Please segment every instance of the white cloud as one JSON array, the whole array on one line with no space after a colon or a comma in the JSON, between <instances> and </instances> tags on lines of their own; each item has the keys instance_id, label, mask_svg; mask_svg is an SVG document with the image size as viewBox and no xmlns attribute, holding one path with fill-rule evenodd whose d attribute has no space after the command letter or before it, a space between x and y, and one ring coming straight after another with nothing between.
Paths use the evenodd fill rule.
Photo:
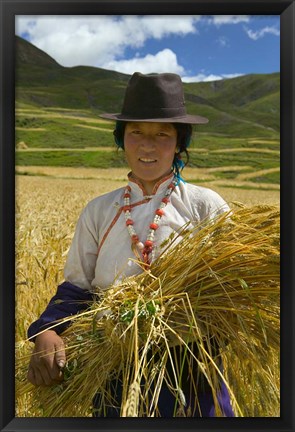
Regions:
<instances>
[{"instance_id":1,"label":"white cloud","mask_svg":"<svg viewBox=\"0 0 295 432\"><path fill-rule=\"evenodd\" d=\"M196 32L195 23L201 18L190 16L74 16L47 16L18 16L16 20L16 31L17 35L27 34L32 43L50 55L63 66L88 65L99 67L109 62L120 60L124 55L127 48L141 48L149 38L161 39L166 36L176 35L181 36Z\"/></svg>"},{"instance_id":2,"label":"white cloud","mask_svg":"<svg viewBox=\"0 0 295 432\"><path fill-rule=\"evenodd\" d=\"M230 46L229 39L225 36L220 36L217 40L216 42L222 47L225 48L223 47L228 47Z\"/></svg>"},{"instance_id":3,"label":"white cloud","mask_svg":"<svg viewBox=\"0 0 295 432\"><path fill-rule=\"evenodd\" d=\"M255 40L255 41L263 37L267 34L271 34L276 36L280 36L280 30L276 27L270 27L268 26L256 31L251 30L246 27L244 27L244 29L250 39Z\"/></svg>"},{"instance_id":4,"label":"white cloud","mask_svg":"<svg viewBox=\"0 0 295 432\"><path fill-rule=\"evenodd\" d=\"M132 59L128 60L113 60L103 64L102 66L104 69L115 70L124 73L128 74L132 74L135 70L144 73L161 73L167 71L181 75L185 72L183 67L180 65L178 63L176 54L170 49L165 49L154 55L149 54L144 57L136 57Z\"/></svg>"},{"instance_id":5,"label":"white cloud","mask_svg":"<svg viewBox=\"0 0 295 432\"><path fill-rule=\"evenodd\" d=\"M209 22L217 26L234 24L238 24L242 22L249 22L250 20L249 16L245 15L214 15L209 18Z\"/></svg>"},{"instance_id":6,"label":"white cloud","mask_svg":"<svg viewBox=\"0 0 295 432\"><path fill-rule=\"evenodd\" d=\"M165 36L175 34L184 36L190 33L196 33L197 31L195 24L197 22L201 19L201 17L193 16L153 16L133 17L129 17L130 20L133 26L136 23L141 30L145 33L147 37L153 37L159 39Z\"/></svg>"},{"instance_id":7,"label":"white cloud","mask_svg":"<svg viewBox=\"0 0 295 432\"><path fill-rule=\"evenodd\" d=\"M207 75L203 73L201 73L195 76L183 77L182 76L182 81L187 83L194 82L207 82L216 81L224 79L228 79L238 77L244 75L239 73L231 74L223 74L217 75L211 74Z\"/></svg>"}]
</instances>

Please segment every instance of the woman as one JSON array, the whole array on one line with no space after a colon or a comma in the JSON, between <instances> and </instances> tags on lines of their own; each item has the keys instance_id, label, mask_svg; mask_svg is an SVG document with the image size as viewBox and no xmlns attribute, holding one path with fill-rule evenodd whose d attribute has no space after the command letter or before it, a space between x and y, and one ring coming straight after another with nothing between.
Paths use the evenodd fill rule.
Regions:
<instances>
[{"instance_id":1,"label":"woman","mask_svg":"<svg viewBox=\"0 0 295 432\"><path fill-rule=\"evenodd\" d=\"M186 113L182 83L178 75L168 73L145 75L135 72L128 83L121 114L102 114L102 118L117 121L114 133L116 144L124 150L130 171L126 188L121 188L96 198L87 205L80 216L64 270L65 282L59 286L57 292L40 318L30 326L28 333L35 343L34 354L31 358L28 374L29 381L36 385L51 385L63 379L62 369L66 361L61 334L68 324L62 324L55 328L46 330L55 320L74 314L85 308L85 299L90 301L94 292L103 292L112 284L117 283L123 278L142 272L143 266L147 266L161 253L161 244L177 232L186 224L195 225L207 220L228 209L227 204L218 194L209 189L189 184L181 179L180 172L184 165L181 158L182 152L188 156L187 149L191 139L193 124L208 123L206 118ZM184 383L183 391L188 403L186 414L190 412L192 416L215 416L213 398L208 384L204 378L197 378L200 374L196 370L197 394L191 398L190 383ZM174 416L175 400L167 386L163 385L158 404L160 415L164 417ZM122 387L121 382L112 382L115 403L96 416L119 416ZM220 405L225 416L233 416L227 391L222 382L219 394ZM97 395L94 405L98 406L100 395ZM38 353L42 351L49 354L41 357ZM45 331L35 336L41 329Z\"/></svg>"}]
</instances>

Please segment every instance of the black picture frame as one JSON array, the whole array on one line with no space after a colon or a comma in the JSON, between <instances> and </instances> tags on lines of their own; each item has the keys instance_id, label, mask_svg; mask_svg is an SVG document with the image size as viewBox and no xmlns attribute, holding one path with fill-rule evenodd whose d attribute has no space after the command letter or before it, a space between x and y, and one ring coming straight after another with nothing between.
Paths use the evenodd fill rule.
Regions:
<instances>
[{"instance_id":1,"label":"black picture frame","mask_svg":"<svg viewBox=\"0 0 295 432\"><path fill-rule=\"evenodd\" d=\"M295 332L293 311L294 305L294 232L293 228L294 214L294 124L295 88L294 84L295 10L294 0L206 0L202 1L194 0L149 0L145 1L135 0L63 0L40 1L36 0L0 0L1 56L1 151L0 158L1 216L0 233L1 245L0 278L1 361L0 366L0 430L5 432L20 431L88 431L92 430L105 431L165 431L194 430L215 432L224 430L245 431L295 431L294 410L294 336ZM15 301L14 290L15 254L14 243L15 235L14 228L15 200L14 161L14 45L15 15L45 15L89 15L93 14L130 15L200 15L223 15L280 15L281 27L281 202L281 284L282 288L281 303L282 310L281 319L281 416L277 418L253 418L143 419L47 418L15 418L14 368L14 313Z\"/></svg>"}]
</instances>

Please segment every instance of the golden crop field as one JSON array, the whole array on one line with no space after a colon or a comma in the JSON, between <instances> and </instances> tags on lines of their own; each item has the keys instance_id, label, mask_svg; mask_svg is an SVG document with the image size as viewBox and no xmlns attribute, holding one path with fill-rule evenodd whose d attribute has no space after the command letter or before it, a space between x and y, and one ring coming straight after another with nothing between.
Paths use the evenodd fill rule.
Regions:
<instances>
[{"instance_id":1,"label":"golden crop field","mask_svg":"<svg viewBox=\"0 0 295 432\"><path fill-rule=\"evenodd\" d=\"M31 174L29 175L16 175L16 326L16 339L18 346L25 346L25 352L30 352L32 344L28 342L24 343L28 326L40 315L55 292L58 284L63 283L63 268L79 214L88 201L101 194L125 185L127 171L123 169L100 170L80 168L17 167L15 172ZM213 181L209 172L186 168L184 177L188 180L202 177L202 186L208 186L220 193L228 202L238 201L248 205L261 204L279 204L279 188L270 191L261 189L251 190L225 187ZM28 412L26 406L26 400L17 400L17 416L38 416L38 412ZM279 406L276 411L265 415L279 415ZM276 358L272 366L278 367ZM279 377L277 377L277 384L279 388Z\"/></svg>"}]
</instances>

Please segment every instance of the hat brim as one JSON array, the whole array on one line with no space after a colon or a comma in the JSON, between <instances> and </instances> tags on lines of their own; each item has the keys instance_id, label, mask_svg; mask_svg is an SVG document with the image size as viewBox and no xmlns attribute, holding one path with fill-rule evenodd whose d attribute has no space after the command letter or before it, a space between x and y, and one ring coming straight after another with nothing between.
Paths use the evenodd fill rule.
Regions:
<instances>
[{"instance_id":1,"label":"hat brim","mask_svg":"<svg viewBox=\"0 0 295 432\"><path fill-rule=\"evenodd\" d=\"M125 115L118 113L111 114L109 113L99 114L99 117L109 120L119 121L132 122L153 122L174 123L197 124L205 124L209 122L207 118L200 116L187 114L187 115L181 117L163 118L147 118L149 119L143 118L129 117Z\"/></svg>"}]
</instances>

